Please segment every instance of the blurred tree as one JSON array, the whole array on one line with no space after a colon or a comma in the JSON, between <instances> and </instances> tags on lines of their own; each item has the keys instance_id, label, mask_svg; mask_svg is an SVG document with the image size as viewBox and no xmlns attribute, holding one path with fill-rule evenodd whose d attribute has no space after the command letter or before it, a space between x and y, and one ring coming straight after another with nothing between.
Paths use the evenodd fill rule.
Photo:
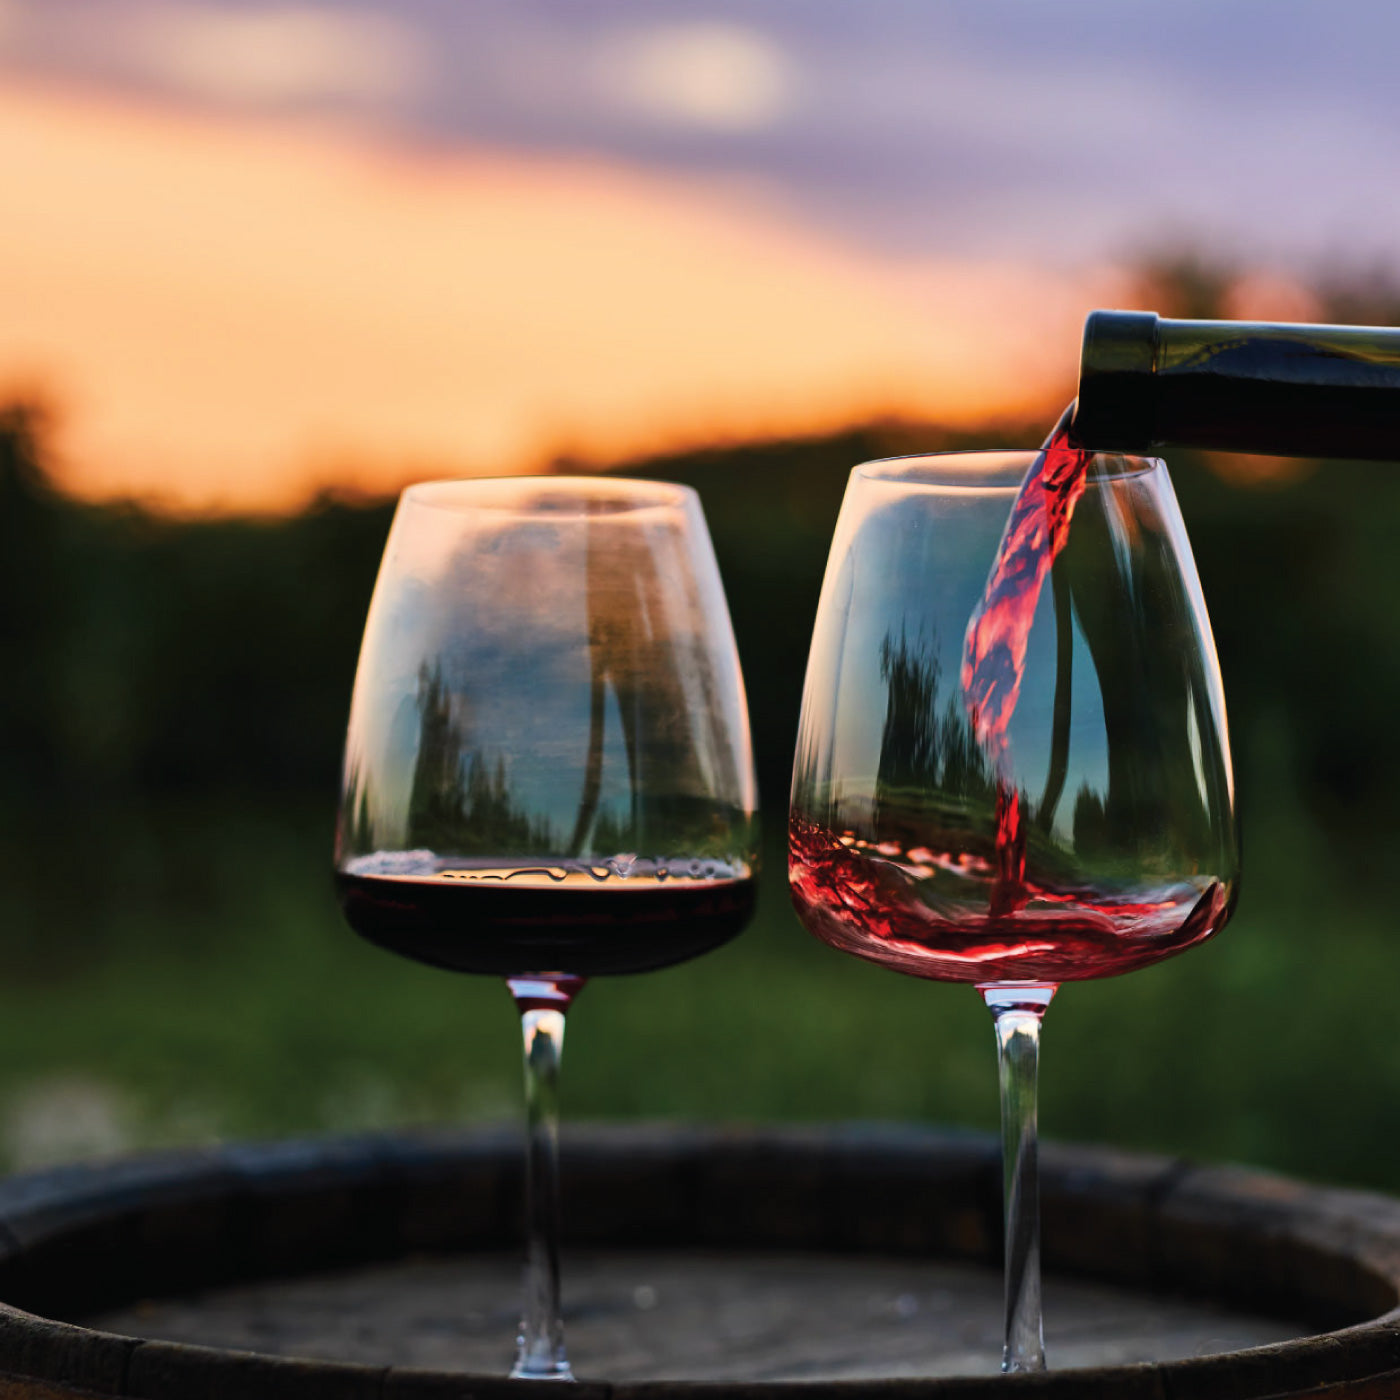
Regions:
<instances>
[{"instance_id":1,"label":"blurred tree","mask_svg":"<svg viewBox=\"0 0 1400 1400\"><path fill-rule=\"evenodd\" d=\"M1132 304L1166 317L1188 319L1217 319L1227 315L1225 308L1230 290L1238 275L1231 264L1192 249L1167 249L1147 256L1136 263L1132 276Z\"/></svg>"},{"instance_id":2,"label":"blurred tree","mask_svg":"<svg viewBox=\"0 0 1400 1400\"><path fill-rule=\"evenodd\" d=\"M1369 269L1328 270L1317 277L1316 286L1324 320L1339 324L1400 325L1400 279L1393 270L1385 267Z\"/></svg>"},{"instance_id":3,"label":"blurred tree","mask_svg":"<svg viewBox=\"0 0 1400 1400\"><path fill-rule=\"evenodd\" d=\"M47 418L41 406L22 402L0 411L0 632L5 648L5 682L0 687L0 793L16 801L52 782L60 760L61 736L53 720L57 706L57 665L70 633L72 600L67 571L62 567L74 512L50 488L40 464L40 440Z\"/></svg>"},{"instance_id":4,"label":"blurred tree","mask_svg":"<svg viewBox=\"0 0 1400 1400\"><path fill-rule=\"evenodd\" d=\"M0 414L0 622L6 641L7 684L0 688L0 807L50 805L69 823L84 808L189 795L263 801L300 794L333 805L348 699L364 616L391 514L390 505L321 499L297 518L175 521L128 504L97 507L76 503L54 490L43 470L46 418L30 404ZM1400 511L1400 472L1338 463L1261 489L1222 479L1206 458L1182 453L1171 460L1221 648L1245 793L1268 771L1287 772L1302 801L1346 831L1388 832L1393 792L1400 788L1400 729L1390 719L1400 687L1400 578L1389 521ZM631 473L692 483L702 495L724 578L749 689L757 765L770 838L782 836L802 676L825 559L847 475L860 460L902 452L1038 442L1045 423L1015 421L960 435L926 425L886 424L820 439L730 446L625 465ZM1174 257L1145 264L1162 309L1200 315L1215 311L1232 274L1198 258ZM1328 306L1359 319L1393 319L1400 304L1392 284L1372 279L1325 291Z\"/></svg>"}]
</instances>

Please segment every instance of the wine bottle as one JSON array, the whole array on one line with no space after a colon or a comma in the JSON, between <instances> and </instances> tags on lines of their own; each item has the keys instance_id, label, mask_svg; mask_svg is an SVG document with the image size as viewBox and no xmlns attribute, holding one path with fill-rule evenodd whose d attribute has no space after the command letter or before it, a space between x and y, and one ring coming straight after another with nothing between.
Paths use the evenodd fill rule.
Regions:
<instances>
[{"instance_id":1,"label":"wine bottle","mask_svg":"<svg viewBox=\"0 0 1400 1400\"><path fill-rule=\"evenodd\" d=\"M1157 444L1275 455L1400 459L1400 328L1164 319L1151 312L1096 310L1086 319L1077 406L1069 433L1075 444L1094 450L1139 452Z\"/></svg>"}]
</instances>

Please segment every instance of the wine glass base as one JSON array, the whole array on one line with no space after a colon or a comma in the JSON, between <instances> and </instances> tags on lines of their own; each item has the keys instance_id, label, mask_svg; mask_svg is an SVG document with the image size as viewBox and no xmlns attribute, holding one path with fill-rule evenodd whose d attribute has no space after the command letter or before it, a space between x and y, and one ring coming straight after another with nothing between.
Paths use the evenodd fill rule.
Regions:
<instances>
[{"instance_id":1,"label":"wine glass base","mask_svg":"<svg viewBox=\"0 0 1400 1400\"><path fill-rule=\"evenodd\" d=\"M514 1365L509 1373L509 1379L517 1379L573 1382L575 1379L568 1361L561 1358L552 1362L542 1362L534 1358L523 1358Z\"/></svg>"},{"instance_id":2,"label":"wine glass base","mask_svg":"<svg viewBox=\"0 0 1400 1400\"><path fill-rule=\"evenodd\" d=\"M1001 1366L1002 1374L1044 1373L1047 1369L1045 1358L1043 1353L1037 1358L1015 1358L1004 1354Z\"/></svg>"}]
</instances>

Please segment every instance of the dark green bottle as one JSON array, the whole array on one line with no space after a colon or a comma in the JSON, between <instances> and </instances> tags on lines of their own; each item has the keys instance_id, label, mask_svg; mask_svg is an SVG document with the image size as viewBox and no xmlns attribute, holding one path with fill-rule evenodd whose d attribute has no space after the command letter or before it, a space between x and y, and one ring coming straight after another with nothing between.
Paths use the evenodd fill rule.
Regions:
<instances>
[{"instance_id":1,"label":"dark green bottle","mask_svg":"<svg viewBox=\"0 0 1400 1400\"><path fill-rule=\"evenodd\" d=\"M1069 435L1078 445L1099 450L1140 451L1159 444L1277 455L1400 460L1400 328L1163 319L1152 312L1092 311L1085 324L1078 400Z\"/></svg>"}]
</instances>

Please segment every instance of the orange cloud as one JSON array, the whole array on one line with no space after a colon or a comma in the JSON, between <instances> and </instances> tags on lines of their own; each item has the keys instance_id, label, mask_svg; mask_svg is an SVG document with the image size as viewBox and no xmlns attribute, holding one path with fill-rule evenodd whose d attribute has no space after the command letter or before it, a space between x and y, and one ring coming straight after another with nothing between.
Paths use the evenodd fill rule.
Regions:
<instances>
[{"instance_id":1,"label":"orange cloud","mask_svg":"<svg viewBox=\"0 0 1400 1400\"><path fill-rule=\"evenodd\" d=\"M64 482L77 493L146 493L183 509L290 508L321 484L389 488L409 474L504 473L535 469L561 448L601 458L724 436L814 431L882 413L926 414L954 423L1035 407L1073 379L1081 315L1112 294L1109 275L1051 275L1024 265L885 260L827 241L740 196L604 165L471 152L431 156L313 126L201 118L89 96L11 85L0 97L0 176L10 196L0 230L0 381L47 384L62 411Z\"/></svg>"}]
</instances>

